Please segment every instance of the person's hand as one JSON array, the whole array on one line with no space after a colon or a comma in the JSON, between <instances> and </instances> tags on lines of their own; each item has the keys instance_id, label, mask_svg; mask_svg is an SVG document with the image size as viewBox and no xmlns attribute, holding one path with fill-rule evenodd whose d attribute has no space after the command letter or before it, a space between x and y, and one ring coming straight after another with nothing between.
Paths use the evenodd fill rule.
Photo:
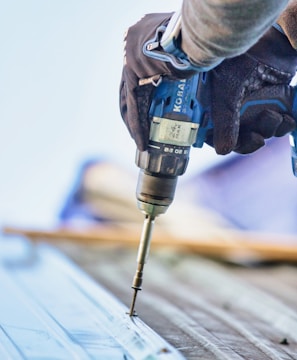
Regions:
<instances>
[{"instance_id":1,"label":"person's hand","mask_svg":"<svg viewBox=\"0 0 297 360\"><path fill-rule=\"evenodd\" d=\"M173 13L161 13L159 14L149 14L145 16L138 22L129 28L125 37L125 50L124 63L120 87L120 109L123 120L138 148L141 152L146 149L148 144L150 123L149 116L149 109L151 102L154 89L163 76L174 79L187 77L195 73L192 71L182 71L175 68L170 63L150 58L143 53L143 46L148 40L156 38L156 30L162 26L166 27Z\"/></svg>"},{"instance_id":2,"label":"person's hand","mask_svg":"<svg viewBox=\"0 0 297 360\"><path fill-rule=\"evenodd\" d=\"M245 97L241 110L239 134L236 146L234 151L241 154L246 154L254 152L265 145L265 140L274 137L281 137L296 129L296 89L290 86L276 85L266 86L252 93L250 97Z\"/></svg>"},{"instance_id":3,"label":"person's hand","mask_svg":"<svg viewBox=\"0 0 297 360\"><path fill-rule=\"evenodd\" d=\"M226 154L232 151L244 154L253 152L265 144L265 139L275 136L282 136L295 129L296 123L292 116L293 98L293 90L289 85L296 72L297 60L297 52L283 33L272 27L248 52L235 58L226 60L208 73L209 85L211 89L211 115L213 122L213 132L206 142L213 146L218 154ZM249 106L248 111L242 112L243 105L248 102L253 106ZM278 106L276 102L285 104L286 109Z\"/></svg>"}]
</instances>

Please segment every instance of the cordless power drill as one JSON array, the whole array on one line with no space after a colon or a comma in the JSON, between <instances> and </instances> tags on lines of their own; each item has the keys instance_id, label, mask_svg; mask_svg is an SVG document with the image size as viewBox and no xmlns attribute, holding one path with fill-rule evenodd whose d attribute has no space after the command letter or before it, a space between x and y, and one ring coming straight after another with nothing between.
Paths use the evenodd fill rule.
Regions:
<instances>
[{"instance_id":1,"label":"cordless power drill","mask_svg":"<svg viewBox=\"0 0 297 360\"><path fill-rule=\"evenodd\" d=\"M185 173L189 160L191 146L202 147L208 131L213 127L209 115L209 95L205 83L207 73L198 73L189 79L183 79L175 81L163 79L162 83L156 88L150 111L151 122L148 148L145 152L136 151L136 164L140 169L136 193L139 208L145 215L145 219L137 256L137 269L133 281L132 287L135 291L130 310L130 316L134 315L134 309L137 291L142 289L143 269L148 256L152 231L155 218L159 215L165 213L169 206L173 202L178 176Z\"/></svg>"}]
</instances>

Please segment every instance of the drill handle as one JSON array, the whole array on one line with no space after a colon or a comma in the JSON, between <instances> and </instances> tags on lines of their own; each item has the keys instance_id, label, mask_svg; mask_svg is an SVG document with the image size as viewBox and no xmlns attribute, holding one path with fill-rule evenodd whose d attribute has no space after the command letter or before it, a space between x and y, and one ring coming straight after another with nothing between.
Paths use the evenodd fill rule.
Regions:
<instances>
[{"instance_id":1,"label":"drill handle","mask_svg":"<svg viewBox=\"0 0 297 360\"><path fill-rule=\"evenodd\" d=\"M199 110L194 113L197 118L196 122L198 122L199 126L196 140L193 146L196 147L201 148L206 140L208 134L213 128L213 123L211 117L211 90L210 86L208 82L209 72L204 72L199 74L197 85L196 100L197 104L196 105Z\"/></svg>"},{"instance_id":2,"label":"drill handle","mask_svg":"<svg viewBox=\"0 0 297 360\"><path fill-rule=\"evenodd\" d=\"M290 135L291 155L292 169L294 176L297 177L297 126L296 128ZM292 110L293 116L297 125L297 87L294 87L293 90L293 103Z\"/></svg>"}]
</instances>

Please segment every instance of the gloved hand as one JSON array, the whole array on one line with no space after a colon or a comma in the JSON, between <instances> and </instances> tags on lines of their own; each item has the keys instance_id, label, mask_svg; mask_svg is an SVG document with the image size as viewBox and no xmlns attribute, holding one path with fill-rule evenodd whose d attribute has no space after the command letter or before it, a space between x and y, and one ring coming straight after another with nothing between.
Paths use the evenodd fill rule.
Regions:
<instances>
[{"instance_id":1,"label":"gloved hand","mask_svg":"<svg viewBox=\"0 0 297 360\"><path fill-rule=\"evenodd\" d=\"M274 136L281 136L295 128L295 122L289 112L283 113L277 108L266 105L254 107L252 111L245 112L240 118L240 110L246 98L256 99L264 95L268 97L280 98L285 102L291 101L286 98L290 93L289 83L294 75L297 62L297 53L293 47L294 41L289 42L286 36L272 27L247 53L232 59L226 60L208 73L208 76L212 94L212 117L214 125L213 133L208 137L207 142L214 147L218 154L226 154L232 151L247 153L252 152L264 145L264 139ZM126 39L126 53L120 89L120 107L122 116L127 127L139 150L146 150L150 127L148 115L154 89L162 75L173 79L189 77L194 73L176 70L171 64L149 58L144 55L142 51L143 44L149 39L154 38L156 29L161 25L167 25L172 14L149 14L129 29ZM291 8L281 16L279 23L290 29L294 28L295 21L293 16L288 16L288 11L292 12ZM289 26L290 21L294 23ZM295 34L292 30L290 34Z\"/></svg>"},{"instance_id":2,"label":"gloved hand","mask_svg":"<svg viewBox=\"0 0 297 360\"><path fill-rule=\"evenodd\" d=\"M125 38L125 50L124 63L120 87L120 109L122 117L127 127L139 150L144 151L147 147L150 124L148 114L153 92L155 87L162 76L167 76L172 79L183 78L193 75L194 71L182 71L175 68L169 63L147 57L142 53L143 45L149 40L155 38L156 30L162 25L166 26L173 14L171 13L162 13L158 14L149 14L144 17L134 25L129 28Z\"/></svg>"},{"instance_id":3,"label":"gloved hand","mask_svg":"<svg viewBox=\"0 0 297 360\"><path fill-rule=\"evenodd\" d=\"M272 27L247 53L232 59L226 60L208 73L209 83L211 94L212 119L214 124L213 134L207 139L207 143L213 146L218 154L226 154L232 151L244 154L253 152L265 144L265 139L274 136L281 136L295 129L296 123L292 116L293 89L289 85L296 71L297 61L297 52L291 45L287 37L280 31ZM287 110L282 110L277 106L264 101L261 106L260 100L278 99L287 106ZM256 101L258 105L250 108L241 117L242 105L248 101Z\"/></svg>"}]
</instances>

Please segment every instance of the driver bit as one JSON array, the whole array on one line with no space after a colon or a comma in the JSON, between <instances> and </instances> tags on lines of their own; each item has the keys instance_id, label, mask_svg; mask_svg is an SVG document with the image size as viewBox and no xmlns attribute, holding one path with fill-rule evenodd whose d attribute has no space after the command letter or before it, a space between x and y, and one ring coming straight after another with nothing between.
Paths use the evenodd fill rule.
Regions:
<instances>
[{"instance_id":1,"label":"driver bit","mask_svg":"<svg viewBox=\"0 0 297 360\"><path fill-rule=\"evenodd\" d=\"M149 254L150 244L155 217L150 215L146 215L143 226L140 242L138 250L137 261L137 268L133 279L132 288L134 289L134 293L129 313L130 316L135 316L136 314L134 310L137 294L138 290L142 290L141 289L143 278L143 269L146 262Z\"/></svg>"}]
</instances>

